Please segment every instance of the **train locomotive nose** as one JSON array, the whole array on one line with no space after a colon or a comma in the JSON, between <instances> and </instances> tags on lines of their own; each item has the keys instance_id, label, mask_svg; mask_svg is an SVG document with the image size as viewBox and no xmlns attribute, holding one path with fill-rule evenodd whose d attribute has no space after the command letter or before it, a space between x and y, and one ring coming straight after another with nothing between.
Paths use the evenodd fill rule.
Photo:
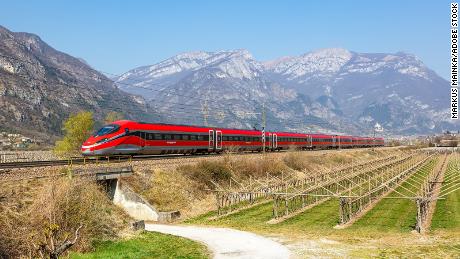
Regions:
<instances>
[{"instance_id":1,"label":"train locomotive nose","mask_svg":"<svg viewBox=\"0 0 460 259\"><path fill-rule=\"evenodd\" d=\"M95 152L90 150L92 149L83 147L82 146L81 151L82 155L86 156L90 155L93 155L94 153Z\"/></svg>"},{"instance_id":2,"label":"train locomotive nose","mask_svg":"<svg viewBox=\"0 0 460 259\"><path fill-rule=\"evenodd\" d=\"M89 149L83 149L83 147L81 151L82 155L86 156L91 155L92 155L95 153L92 151L88 148Z\"/></svg>"}]
</instances>

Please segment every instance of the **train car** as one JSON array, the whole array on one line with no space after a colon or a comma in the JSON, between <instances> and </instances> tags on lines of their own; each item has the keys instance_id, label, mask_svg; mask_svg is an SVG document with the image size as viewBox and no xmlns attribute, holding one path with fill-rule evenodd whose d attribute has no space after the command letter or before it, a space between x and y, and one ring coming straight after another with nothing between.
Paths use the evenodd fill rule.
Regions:
<instances>
[{"instance_id":1,"label":"train car","mask_svg":"<svg viewBox=\"0 0 460 259\"><path fill-rule=\"evenodd\" d=\"M337 146L336 143L337 139L336 136L332 135L320 134L313 134L311 135L312 139L312 144L313 148L317 149L321 149L334 148Z\"/></svg>"},{"instance_id":2,"label":"train car","mask_svg":"<svg viewBox=\"0 0 460 259\"><path fill-rule=\"evenodd\" d=\"M84 142L81 148L82 154L86 156L97 156L155 154L183 154L206 153L219 153L225 150L262 151L265 143L266 150L274 151L279 150L286 150L293 147L297 149L314 149L383 146L383 139L321 134L310 134L283 132L265 132L265 141L262 136L264 132L257 130L248 130L167 124L144 123L125 120L120 120L103 127Z\"/></svg>"},{"instance_id":3,"label":"train car","mask_svg":"<svg viewBox=\"0 0 460 259\"><path fill-rule=\"evenodd\" d=\"M337 147L340 148L353 148L353 137L351 136L336 136L337 140Z\"/></svg>"},{"instance_id":4,"label":"train car","mask_svg":"<svg viewBox=\"0 0 460 259\"><path fill-rule=\"evenodd\" d=\"M268 132L268 148L271 150L285 150L294 148L295 149L305 149L312 148L312 137L307 134L298 133L280 132Z\"/></svg>"},{"instance_id":5,"label":"train car","mask_svg":"<svg viewBox=\"0 0 460 259\"><path fill-rule=\"evenodd\" d=\"M109 125L103 127L88 139L82 146L82 151L83 155L109 155L132 154L159 154L190 153L208 152L211 148L214 152L216 146L221 147L221 143L211 140L215 139L215 131L209 128L181 125L159 124L153 124L129 121L116 121Z\"/></svg>"},{"instance_id":6,"label":"train car","mask_svg":"<svg viewBox=\"0 0 460 259\"><path fill-rule=\"evenodd\" d=\"M263 145L262 132L255 130L244 130L234 129L220 128L218 129L209 129L211 130L215 130L216 138L217 143L216 150L226 150L255 151L262 151ZM212 146L212 143L209 144Z\"/></svg>"},{"instance_id":7,"label":"train car","mask_svg":"<svg viewBox=\"0 0 460 259\"><path fill-rule=\"evenodd\" d=\"M378 147L380 146L384 146L384 139L382 138L373 138L374 140L374 145L372 145Z\"/></svg>"}]
</instances>

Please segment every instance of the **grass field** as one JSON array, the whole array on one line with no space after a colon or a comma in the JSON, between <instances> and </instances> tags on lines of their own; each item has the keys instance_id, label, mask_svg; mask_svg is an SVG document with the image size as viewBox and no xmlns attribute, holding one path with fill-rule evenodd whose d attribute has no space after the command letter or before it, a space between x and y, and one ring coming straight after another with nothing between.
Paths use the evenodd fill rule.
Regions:
<instances>
[{"instance_id":1,"label":"grass field","mask_svg":"<svg viewBox=\"0 0 460 259\"><path fill-rule=\"evenodd\" d=\"M290 233L294 228L296 232L321 233L336 233L359 229L379 232L384 231L398 231L407 232L413 229L415 222L416 209L414 201L406 199L384 199L377 204L374 208L349 228L344 230L337 230L332 228L339 223L339 202L335 197L329 200L279 224L271 225L265 223L272 218L272 203L265 204L251 208L217 220L209 221L206 218L214 214L209 213L186 222L193 223L213 225L233 227L246 230L267 232L274 230ZM418 171L396 190L401 194L390 194L389 197L394 197L402 195L414 196L408 190L416 192L417 186L410 186L411 179L417 178L421 179L432 169L435 164L435 160L431 160L429 165Z\"/></svg>"},{"instance_id":2,"label":"grass field","mask_svg":"<svg viewBox=\"0 0 460 259\"><path fill-rule=\"evenodd\" d=\"M69 257L73 259L111 258L113 259L120 258L191 258L210 258L210 254L205 246L201 244L184 238L152 232L144 232L138 236L130 239L118 241L105 241L97 244L94 252L80 254L82 253L71 253Z\"/></svg>"},{"instance_id":3,"label":"grass field","mask_svg":"<svg viewBox=\"0 0 460 259\"><path fill-rule=\"evenodd\" d=\"M447 195L446 199L441 199L437 201L436 208L435 212L433 216L431 230L440 230L442 229L451 230L455 229L460 230L460 189ZM460 173L458 170L456 161L453 159L449 162L446 174L450 173L454 173L458 177ZM448 186L452 186L455 184L447 185L446 184L442 186L442 190L447 191ZM455 181L455 177L451 177L453 178L443 180L448 180ZM455 189L454 187L449 190Z\"/></svg>"},{"instance_id":4,"label":"grass field","mask_svg":"<svg viewBox=\"0 0 460 259\"><path fill-rule=\"evenodd\" d=\"M449 231L426 236L421 236L411 232L415 225L416 208L415 201L406 199L383 199L370 211L348 228L342 229L333 228L339 223L339 202L337 198L333 198L321 204L281 223L272 225L265 223L272 218L273 203L260 205L216 220L208 221L208 217L215 215L214 211L186 221L186 224L208 225L234 228L258 233L268 236L280 237L295 245L295 253L300 257L334 257L339 258L352 257L409 258L460 258L460 236L458 231ZM417 192L417 186L415 180L421 181L435 165L436 159L433 159L427 166L413 174L408 180L396 189L399 193L390 193L388 197L412 194ZM459 207L449 205L447 211L454 213L460 218ZM460 192L450 198L454 200L460 200Z\"/></svg>"},{"instance_id":5,"label":"grass field","mask_svg":"<svg viewBox=\"0 0 460 259\"><path fill-rule=\"evenodd\" d=\"M432 159L427 166L419 170L410 177L394 191L387 196L387 199L383 199L372 209L350 227L350 229L370 230L381 231L396 231L409 232L415 228L416 210L416 204L414 200L406 199L395 199L393 198L404 196L415 196L420 186L416 181L421 182L433 168L436 164L436 160Z\"/></svg>"}]
</instances>

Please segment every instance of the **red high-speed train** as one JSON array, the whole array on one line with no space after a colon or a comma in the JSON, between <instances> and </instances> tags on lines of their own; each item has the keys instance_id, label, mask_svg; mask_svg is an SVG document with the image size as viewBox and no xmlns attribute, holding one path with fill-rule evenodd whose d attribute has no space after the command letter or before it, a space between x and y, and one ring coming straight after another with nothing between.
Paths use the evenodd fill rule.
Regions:
<instances>
[{"instance_id":1,"label":"red high-speed train","mask_svg":"<svg viewBox=\"0 0 460 259\"><path fill-rule=\"evenodd\" d=\"M319 134L279 132L265 132L265 141L262 136L264 132L257 130L248 130L208 127L165 124L155 124L121 120L105 126L83 143L81 150L83 155L91 156L129 155L152 154L182 154L205 153L219 153L225 150L262 151L264 143L267 151L285 150L293 147L299 149L342 148L371 147L384 146L383 138L360 137Z\"/></svg>"}]
</instances>

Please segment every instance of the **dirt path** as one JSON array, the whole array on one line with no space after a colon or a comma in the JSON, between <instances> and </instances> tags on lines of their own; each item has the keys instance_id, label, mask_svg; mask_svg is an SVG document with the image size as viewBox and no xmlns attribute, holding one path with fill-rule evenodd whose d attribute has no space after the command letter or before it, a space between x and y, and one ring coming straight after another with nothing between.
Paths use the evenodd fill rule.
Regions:
<instances>
[{"instance_id":1,"label":"dirt path","mask_svg":"<svg viewBox=\"0 0 460 259\"><path fill-rule=\"evenodd\" d=\"M205 243L212 252L213 252L214 258L230 258L273 259L278 259L289 258L290 252L287 247L269 239L252 233L226 228L201 227L189 226L166 225L154 224L146 224L146 230L179 236Z\"/></svg>"}]
</instances>

